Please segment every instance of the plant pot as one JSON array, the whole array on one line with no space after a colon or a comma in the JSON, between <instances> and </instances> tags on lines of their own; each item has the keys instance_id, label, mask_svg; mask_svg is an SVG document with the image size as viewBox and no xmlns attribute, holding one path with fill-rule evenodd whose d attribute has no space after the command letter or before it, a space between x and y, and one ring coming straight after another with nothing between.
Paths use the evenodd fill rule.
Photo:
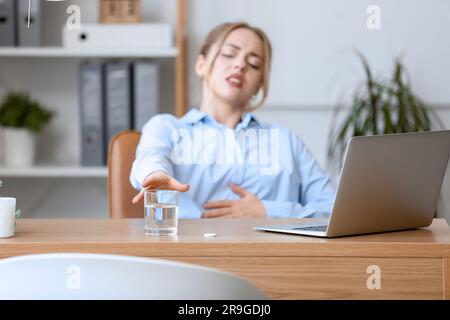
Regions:
<instances>
[{"instance_id":1,"label":"plant pot","mask_svg":"<svg viewBox=\"0 0 450 320\"><path fill-rule=\"evenodd\" d=\"M13 237L15 233L15 227L16 205L16 199L12 198L0 197L0 239Z\"/></svg>"},{"instance_id":2,"label":"plant pot","mask_svg":"<svg viewBox=\"0 0 450 320\"><path fill-rule=\"evenodd\" d=\"M35 135L29 131L25 129L7 128L3 127L3 138L4 162L7 167L29 167L34 164L35 152Z\"/></svg>"}]
</instances>

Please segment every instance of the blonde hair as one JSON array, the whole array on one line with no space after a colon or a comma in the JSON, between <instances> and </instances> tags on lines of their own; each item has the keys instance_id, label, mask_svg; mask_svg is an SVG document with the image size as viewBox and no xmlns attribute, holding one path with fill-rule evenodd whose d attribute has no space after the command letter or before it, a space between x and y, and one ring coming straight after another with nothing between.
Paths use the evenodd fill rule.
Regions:
<instances>
[{"instance_id":1,"label":"blonde hair","mask_svg":"<svg viewBox=\"0 0 450 320\"><path fill-rule=\"evenodd\" d=\"M270 41L265 32L244 22L239 22L235 23L224 23L212 29L206 38L201 48L200 53L206 60L213 46L216 45L216 51L212 52L213 56L209 69L207 73L209 77L211 72L212 66L220 53L221 48L229 34L236 29L244 28L254 32L261 40L263 44L264 54L264 63L262 71L261 89L262 87L262 99L255 105L246 107L246 111L252 111L257 109L263 105L266 99L268 94L270 73L271 69L272 53L272 47Z\"/></svg>"}]
</instances>

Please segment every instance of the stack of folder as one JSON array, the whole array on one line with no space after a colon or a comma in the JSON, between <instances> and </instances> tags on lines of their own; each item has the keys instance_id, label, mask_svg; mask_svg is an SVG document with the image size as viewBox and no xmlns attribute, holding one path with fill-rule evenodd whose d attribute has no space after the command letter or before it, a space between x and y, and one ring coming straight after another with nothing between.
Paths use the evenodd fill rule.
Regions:
<instances>
[{"instance_id":1,"label":"stack of folder","mask_svg":"<svg viewBox=\"0 0 450 320\"><path fill-rule=\"evenodd\" d=\"M6 47L17 46L29 47L42 45L42 0L32 0L29 7L29 0L0 0L0 46Z\"/></svg>"},{"instance_id":2,"label":"stack of folder","mask_svg":"<svg viewBox=\"0 0 450 320\"><path fill-rule=\"evenodd\" d=\"M101 166L106 164L109 141L120 131L132 129L141 131L143 124L159 111L159 68L158 63L147 61L100 63L85 63L81 65L80 72L81 141L81 165L86 166Z\"/></svg>"}]
</instances>

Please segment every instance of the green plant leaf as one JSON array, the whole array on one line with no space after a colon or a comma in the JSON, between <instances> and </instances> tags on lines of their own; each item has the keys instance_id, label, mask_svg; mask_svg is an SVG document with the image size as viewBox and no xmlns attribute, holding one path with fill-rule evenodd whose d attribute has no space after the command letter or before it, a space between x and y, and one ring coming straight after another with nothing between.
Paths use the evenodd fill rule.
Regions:
<instances>
[{"instance_id":1,"label":"green plant leaf","mask_svg":"<svg viewBox=\"0 0 450 320\"><path fill-rule=\"evenodd\" d=\"M0 104L0 125L5 127L24 128L36 133L41 133L44 127L54 116L54 112L45 109L39 102L32 100L27 93L19 92L9 92L4 98Z\"/></svg>"},{"instance_id":2,"label":"green plant leaf","mask_svg":"<svg viewBox=\"0 0 450 320\"><path fill-rule=\"evenodd\" d=\"M400 59L395 59L394 69L391 78L387 80L375 80L367 60L361 52L356 51L365 73L366 80L356 86L351 103L350 111L341 122L336 121L344 108L342 104L333 115L332 126L329 131L328 154L329 162L337 161L341 164L348 140L354 136L384 134L418 131L426 131L431 130L433 126L445 128L435 111L425 105L412 91L410 77Z\"/></svg>"},{"instance_id":3,"label":"green plant leaf","mask_svg":"<svg viewBox=\"0 0 450 320\"><path fill-rule=\"evenodd\" d=\"M382 109L384 124L384 131L383 129L384 134L389 134L396 133L396 129L393 123L391 113L392 115L392 109L391 111L390 105L386 100L382 105Z\"/></svg>"}]
</instances>

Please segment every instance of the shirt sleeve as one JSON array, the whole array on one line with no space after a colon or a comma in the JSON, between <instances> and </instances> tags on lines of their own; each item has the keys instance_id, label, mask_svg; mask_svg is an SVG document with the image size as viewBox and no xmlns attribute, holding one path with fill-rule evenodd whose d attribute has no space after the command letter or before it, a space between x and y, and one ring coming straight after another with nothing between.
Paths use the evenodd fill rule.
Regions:
<instances>
[{"instance_id":1,"label":"shirt sleeve","mask_svg":"<svg viewBox=\"0 0 450 320\"><path fill-rule=\"evenodd\" d=\"M142 130L141 138L136 150L136 157L133 163L130 175L130 182L135 189L140 190L143 182L147 176L156 171L163 171L173 177L173 165L171 159L172 142L171 139L172 134L176 128L176 119L173 115L167 114L161 114L153 117L145 124Z\"/></svg>"},{"instance_id":2,"label":"shirt sleeve","mask_svg":"<svg viewBox=\"0 0 450 320\"><path fill-rule=\"evenodd\" d=\"M277 218L281 217L290 218L309 218L314 217L327 218L330 216L335 196L335 188L329 176L324 173L311 153L303 143L292 131L290 136L297 168L300 175L301 182L299 192L299 202L281 201L262 201L265 207L268 218Z\"/></svg>"}]
</instances>

